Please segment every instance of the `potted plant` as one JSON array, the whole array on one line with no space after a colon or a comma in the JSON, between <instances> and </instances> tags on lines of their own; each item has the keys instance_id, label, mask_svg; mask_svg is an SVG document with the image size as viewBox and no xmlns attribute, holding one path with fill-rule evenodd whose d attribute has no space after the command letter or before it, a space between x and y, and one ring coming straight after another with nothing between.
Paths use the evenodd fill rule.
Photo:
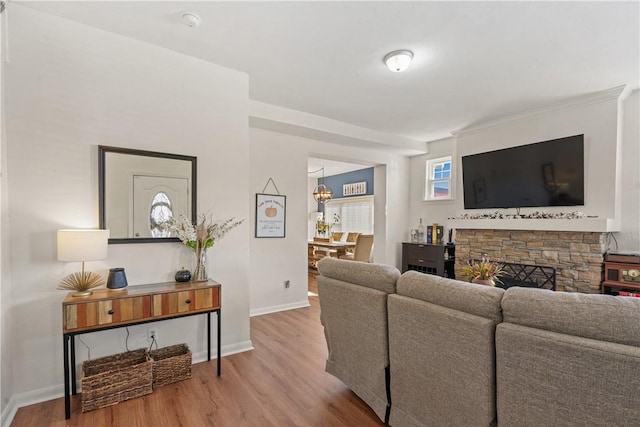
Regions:
<instances>
[{"instance_id":1,"label":"potted plant","mask_svg":"<svg viewBox=\"0 0 640 427\"><path fill-rule=\"evenodd\" d=\"M340 216L336 213L333 214L333 223L329 222L330 221L325 220L325 215L323 211L319 217L316 222L316 229L318 237L326 238L330 238L331 234L331 229L334 225L339 224L341 220Z\"/></svg>"},{"instance_id":2,"label":"potted plant","mask_svg":"<svg viewBox=\"0 0 640 427\"><path fill-rule=\"evenodd\" d=\"M486 254L483 254L482 260L470 260L462 269L462 274L469 282L494 286L496 281L502 283L499 278L505 274L501 264L494 261L490 261Z\"/></svg>"}]
</instances>

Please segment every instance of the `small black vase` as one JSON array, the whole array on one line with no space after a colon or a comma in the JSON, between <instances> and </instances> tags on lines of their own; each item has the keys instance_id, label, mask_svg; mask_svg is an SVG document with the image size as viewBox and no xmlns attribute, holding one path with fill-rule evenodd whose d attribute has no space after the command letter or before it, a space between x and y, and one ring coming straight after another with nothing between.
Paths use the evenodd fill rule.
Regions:
<instances>
[{"instance_id":1,"label":"small black vase","mask_svg":"<svg viewBox=\"0 0 640 427\"><path fill-rule=\"evenodd\" d=\"M124 268L110 268L107 283L107 289L118 290L127 287L128 284L124 270Z\"/></svg>"},{"instance_id":2,"label":"small black vase","mask_svg":"<svg viewBox=\"0 0 640 427\"><path fill-rule=\"evenodd\" d=\"M183 269L176 272L175 278L176 282L186 282L191 280L191 272L188 270Z\"/></svg>"}]
</instances>

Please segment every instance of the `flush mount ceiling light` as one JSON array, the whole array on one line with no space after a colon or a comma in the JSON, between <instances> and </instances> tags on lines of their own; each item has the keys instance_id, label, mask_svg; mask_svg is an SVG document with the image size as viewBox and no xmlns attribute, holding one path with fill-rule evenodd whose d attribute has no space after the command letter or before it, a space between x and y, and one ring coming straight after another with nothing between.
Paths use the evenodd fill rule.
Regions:
<instances>
[{"instance_id":1,"label":"flush mount ceiling light","mask_svg":"<svg viewBox=\"0 0 640 427\"><path fill-rule=\"evenodd\" d=\"M182 14L182 22L186 25L192 28L194 28L198 27L201 21L200 17L196 14L191 12L186 12Z\"/></svg>"},{"instance_id":2,"label":"flush mount ceiling light","mask_svg":"<svg viewBox=\"0 0 640 427\"><path fill-rule=\"evenodd\" d=\"M392 72L401 72L406 70L409 66L413 57L413 53L408 50L397 50L389 53L384 57L384 62L387 66Z\"/></svg>"}]
</instances>

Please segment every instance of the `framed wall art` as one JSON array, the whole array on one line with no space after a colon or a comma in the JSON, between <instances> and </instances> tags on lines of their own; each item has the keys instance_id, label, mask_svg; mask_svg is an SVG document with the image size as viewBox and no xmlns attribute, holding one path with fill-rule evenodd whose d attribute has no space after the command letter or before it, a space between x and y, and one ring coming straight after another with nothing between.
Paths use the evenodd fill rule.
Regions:
<instances>
[{"instance_id":1,"label":"framed wall art","mask_svg":"<svg viewBox=\"0 0 640 427\"><path fill-rule=\"evenodd\" d=\"M256 205L255 238L285 238L286 210L286 196L282 195L267 194L261 193L256 193Z\"/></svg>"}]
</instances>

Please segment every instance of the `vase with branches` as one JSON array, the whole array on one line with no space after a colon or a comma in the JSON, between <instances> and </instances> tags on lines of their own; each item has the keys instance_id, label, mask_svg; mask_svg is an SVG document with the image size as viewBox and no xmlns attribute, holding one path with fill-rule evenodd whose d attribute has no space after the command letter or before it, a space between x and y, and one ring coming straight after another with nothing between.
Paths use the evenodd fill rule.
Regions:
<instances>
[{"instance_id":1,"label":"vase with branches","mask_svg":"<svg viewBox=\"0 0 640 427\"><path fill-rule=\"evenodd\" d=\"M172 236L177 237L188 247L194 251L196 258L196 265L192 277L192 281L204 281L208 280L208 275L206 269L207 265L206 250L214 245L216 241L225 236L229 231L243 223L243 219L237 221L234 217L221 221L215 221L210 213L198 214L194 223L184 215L172 218L169 222L168 227Z\"/></svg>"}]
</instances>

